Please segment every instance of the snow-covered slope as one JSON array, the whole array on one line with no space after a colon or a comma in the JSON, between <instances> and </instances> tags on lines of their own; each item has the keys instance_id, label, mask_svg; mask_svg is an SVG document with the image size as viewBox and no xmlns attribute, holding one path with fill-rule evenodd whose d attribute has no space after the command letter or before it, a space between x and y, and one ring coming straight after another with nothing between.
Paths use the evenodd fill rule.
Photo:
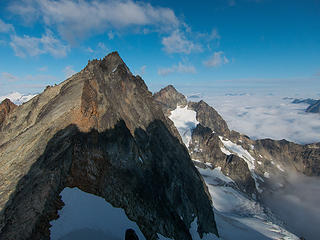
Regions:
<instances>
[{"instance_id":1,"label":"snow-covered slope","mask_svg":"<svg viewBox=\"0 0 320 240\"><path fill-rule=\"evenodd\" d=\"M247 150L243 149L243 147L234 143L231 141L220 136L220 140L223 144L225 146L221 148L221 151L228 155L232 153L237 155L244 160L247 164L253 178L254 179L257 191L261 193L262 191L263 190L259 188L259 184L258 180L264 182L263 178L262 178L254 172L255 166L255 160Z\"/></svg>"},{"instance_id":2,"label":"snow-covered slope","mask_svg":"<svg viewBox=\"0 0 320 240\"><path fill-rule=\"evenodd\" d=\"M269 213L257 202L249 199L234 188L232 183L228 177L223 175L218 169L212 169L214 170L198 168L206 183L213 201L213 205L215 212L215 219L217 223L221 240L225 240L244 239L249 240L286 239L298 240L299 238L283 228L280 223L275 224L276 219Z\"/></svg>"},{"instance_id":3,"label":"snow-covered slope","mask_svg":"<svg viewBox=\"0 0 320 240\"><path fill-rule=\"evenodd\" d=\"M183 107L177 106L176 110L171 111L169 118L173 121L181 136L183 141L187 148L189 147L189 144L191 140L191 135L192 131L197 125L199 123L196 118L196 112L192 110L188 109L188 106Z\"/></svg>"},{"instance_id":4,"label":"snow-covered slope","mask_svg":"<svg viewBox=\"0 0 320 240\"><path fill-rule=\"evenodd\" d=\"M207 164L203 164L204 168L196 167L203 177L207 185L213 201L213 206L215 213L215 219L217 223L219 233L222 240L244 239L248 240L287 239L298 240L299 238L286 230L282 222L277 219L270 211L256 201L250 198L241 192L234 181L229 177L223 174L220 167L214 168ZM179 132L187 148L191 140L192 132L198 123L195 112L185 107L183 108L178 106L175 110L171 111L169 118L173 121ZM261 192L258 181L264 181L260 176L255 173L255 164L259 164L249 152L241 146L223 137L219 137L221 144L221 151L227 155L234 154L243 159L247 164L253 178L254 178L257 190ZM196 166L203 161L194 160Z\"/></svg>"}]
</instances>

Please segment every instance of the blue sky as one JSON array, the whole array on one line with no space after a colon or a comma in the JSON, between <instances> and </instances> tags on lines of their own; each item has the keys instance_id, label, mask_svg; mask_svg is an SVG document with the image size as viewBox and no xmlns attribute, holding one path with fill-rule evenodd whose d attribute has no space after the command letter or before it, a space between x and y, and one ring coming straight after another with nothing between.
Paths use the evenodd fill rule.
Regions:
<instances>
[{"instance_id":1,"label":"blue sky","mask_svg":"<svg viewBox=\"0 0 320 240\"><path fill-rule=\"evenodd\" d=\"M168 84L172 84L186 91L203 91L219 93L253 93L295 95L319 97L320 91L320 0L284 0L280 1L266 0L222 0L200 1L143 1L31 0L15 1L1 0L0 5L0 95L4 95L14 91L25 93L41 92L46 85L60 82L73 73L82 69L87 63L88 59L101 58L111 51L118 51L133 73L141 75L153 92Z\"/></svg>"}]
</instances>

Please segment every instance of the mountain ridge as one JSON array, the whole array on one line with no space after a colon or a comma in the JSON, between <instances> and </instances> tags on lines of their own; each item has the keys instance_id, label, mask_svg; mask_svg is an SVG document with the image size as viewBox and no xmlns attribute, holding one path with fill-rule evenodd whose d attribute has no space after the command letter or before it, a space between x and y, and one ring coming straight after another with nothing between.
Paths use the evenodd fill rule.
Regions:
<instances>
[{"instance_id":1,"label":"mountain ridge","mask_svg":"<svg viewBox=\"0 0 320 240\"><path fill-rule=\"evenodd\" d=\"M0 187L0 237L6 239L50 239L50 221L57 218L58 211L64 205L58 194L66 187L77 187L83 191L102 197L114 206L123 208L130 219L137 222L146 239L159 239L157 234L174 239L192 239L189 230L192 222L197 219L197 231L200 237L210 234L218 235L211 203L211 198L201 176L194 166L185 147L175 135L177 131L155 102L143 80L137 76L133 76L116 51L101 60L91 60L85 68L57 86L49 87L43 92L24 104L18 107L7 116L0 132L0 181L4 183Z\"/></svg>"}]
</instances>

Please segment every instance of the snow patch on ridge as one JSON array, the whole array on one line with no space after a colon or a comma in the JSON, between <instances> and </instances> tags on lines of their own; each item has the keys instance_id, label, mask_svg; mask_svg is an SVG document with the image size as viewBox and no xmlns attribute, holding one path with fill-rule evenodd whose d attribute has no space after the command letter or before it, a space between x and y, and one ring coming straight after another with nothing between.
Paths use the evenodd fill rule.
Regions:
<instances>
[{"instance_id":1,"label":"snow patch on ridge","mask_svg":"<svg viewBox=\"0 0 320 240\"><path fill-rule=\"evenodd\" d=\"M212 184L216 184L220 181L227 183L233 183L234 181L229 177L223 174L221 170L221 167L216 167L218 168L212 169L212 170L208 168L204 169L202 168L198 168L198 170L202 176L205 176L208 180L209 182L207 183Z\"/></svg>"},{"instance_id":2,"label":"snow patch on ridge","mask_svg":"<svg viewBox=\"0 0 320 240\"><path fill-rule=\"evenodd\" d=\"M171 111L171 113L169 117L174 123L175 127L178 129L179 133L182 138L183 142L186 146L188 149L191 139L192 131L197 125L199 123L196 118L196 112L192 110L188 109L188 106L184 107L177 106L176 110Z\"/></svg>"},{"instance_id":3,"label":"snow patch on ridge","mask_svg":"<svg viewBox=\"0 0 320 240\"><path fill-rule=\"evenodd\" d=\"M221 147L221 151L226 154L229 155L231 154L230 151L231 152L237 155L244 160L247 164L253 178L255 182L255 184L257 191L261 193L263 191L259 187L258 179L263 182L264 180L254 172L255 166L255 158L252 157L250 153L241 146L234 143L229 140L223 140L225 139L221 136L219 136L219 137L225 148ZM228 152L230 153L228 154L226 153Z\"/></svg>"}]
</instances>

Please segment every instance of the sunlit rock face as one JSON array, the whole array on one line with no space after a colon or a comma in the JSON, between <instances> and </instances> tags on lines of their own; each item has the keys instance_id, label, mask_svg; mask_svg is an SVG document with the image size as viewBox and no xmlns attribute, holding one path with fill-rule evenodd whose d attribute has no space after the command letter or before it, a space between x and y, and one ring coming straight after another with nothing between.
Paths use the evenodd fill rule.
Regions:
<instances>
[{"instance_id":1,"label":"sunlit rock face","mask_svg":"<svg viewBox=\"0 0 320 240\"><path fill-rule=\"evenodd\" d=\"M58 210L64 209L60 194L66 187L77 188L85 192L101 197L114 207L121 208L129 219L136 224L146 239L157 239L161 237L173 239L190 239L193 234L190 230L196 218L196 231L199 236L216 236L217 232L210 196L201 176L194 166L176 128L170 120L164 116L162 109L155 100L142 79L133 75L115 51L103 59L90 61L84 69L57 86L49 87L42 93L7 114L0 130L0 224L0 239L50 239L50 222L59 217Z\"/></svg>"}]
</instances>

